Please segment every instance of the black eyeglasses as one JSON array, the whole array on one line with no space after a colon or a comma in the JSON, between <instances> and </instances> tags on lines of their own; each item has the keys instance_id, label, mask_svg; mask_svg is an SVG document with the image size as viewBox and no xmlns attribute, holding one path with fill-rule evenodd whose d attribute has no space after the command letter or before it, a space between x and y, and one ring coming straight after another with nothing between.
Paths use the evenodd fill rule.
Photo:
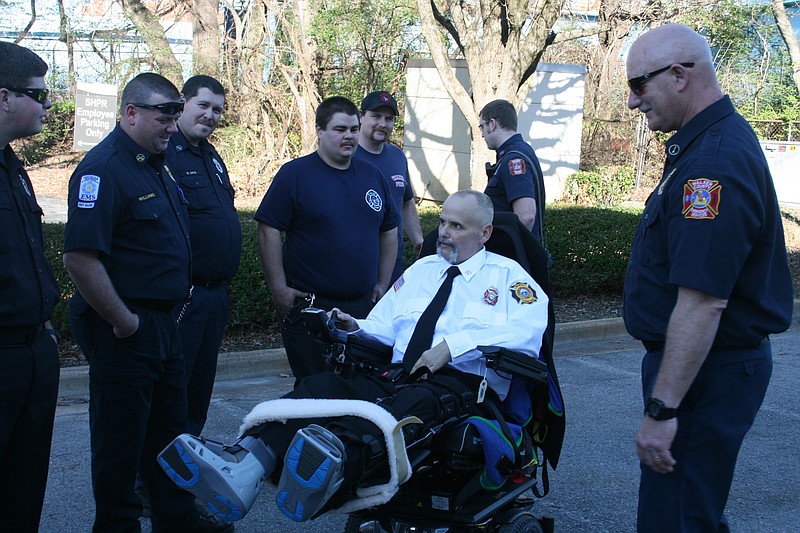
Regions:
<instances>
[{"instance_id":1,"label":"black eyeglasses","mask_svg":"<svg viewBox=\"0 0 800 533\"><path fill-rule=\"evenodd\" d=\"M628 84L632 93L638 96L642 94L644 89L644 84L652 78L661 73L665 72L671 68L672 64L668 66L645 74L641 76L635 77L628 80ZM693 62L678 63L683 67L690 68L696 64Z\"/></svg>"},{"instance_id":2,"label":"black eyeglasses","mask_svg":"<svg viewBox=\"0 0 800 533\"><path fill-rule=\"evenodd\" d=\"M481 123L479 123L479 127L480 131L483 131L483 129L491 120L490 118L488 121Z\"/></svg>"},{"instance_id":3,"label":"black eyeglasses","mask_svg":"<svg viewBox=\"0 0 800 533\"><path fill-rule=\"evenodd\" d=\"M176 115L183 112L184 108L184 102L164 102L166 103L154 104L147 104L131 103L130 105L141 108L158 110L167 115Z\"/></svg>"},{"instance_id":4,"label":"black eyeglasses","mask_svg":"<svg viewBox=\"0 0 800 533\"><path fill-rule=\"evenodd\" d=\"M10 87L6 89L11 92L23 94L31 98L42 105L47 99L49 94L49 89L35 88L10 88Z\"/></svg>"}]
</instances>

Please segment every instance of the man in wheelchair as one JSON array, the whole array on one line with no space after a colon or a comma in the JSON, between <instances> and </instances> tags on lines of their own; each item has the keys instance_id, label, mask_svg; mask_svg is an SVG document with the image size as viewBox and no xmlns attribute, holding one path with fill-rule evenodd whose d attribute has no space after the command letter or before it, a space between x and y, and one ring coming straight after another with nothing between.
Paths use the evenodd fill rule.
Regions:
<instances>
[{"instance_id":1,"label":"man in wheelchair","mask_svg":"<svg viewBox=\"0 0 800 533\"><path fill-rule=\"evenodd\" d=\"M424 257L408 268L366 318L357 320L334 309L326 316L332 336L367 337L388 346L386 360L356 365L342 354L333 358L340 371L309 376L283 398L258 405L245 419L240 438L230 446L185 434L176 438L159 456L159 464L176 484L194 494L216 517L237 521L249 511L267 478L278 484L277 505L284 514L295 521L304 521L353 500L362 502L356 509L389 501L381 493L391 494L411 475L405 448L428 438L443 423L473 415L493 417L488 405L499 405L509 392L510 377L491 368L479 345L510 349L536 360L548 322L548 296L519 263L484 249L492 232L493 206L487 195L467 189L450 195L442 207L435 255Z\"/></svg>"}]
</instances>

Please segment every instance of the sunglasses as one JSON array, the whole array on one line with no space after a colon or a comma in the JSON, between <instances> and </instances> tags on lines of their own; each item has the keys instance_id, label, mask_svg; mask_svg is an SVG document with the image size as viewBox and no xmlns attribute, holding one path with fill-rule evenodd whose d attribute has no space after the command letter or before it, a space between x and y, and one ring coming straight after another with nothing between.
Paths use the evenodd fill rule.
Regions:
<instances>
[{"instance_id":1,"label":"sunglasses","mask_svg":"<svg viewBox=\"0 0 800 533\"><path fill-rule=\"evenodd\" d=\"M147 104L131 103L130 105L141 108L158 110L167 115L173 116L183 112L184 108L184 102L164 102L166 103L154 104Z\"/></svg>"},{"instance_id":2,"label":"sunglasses","mask_svg":"<svg viewBox=\"0 0 800 533\"><path fill-rule=\"evenodd\" d=\"M661 73L665 72L673 66L669 64L669 66L647 73L641 76L635 77L628 80L628 84L632 93L637 96L641 95L644 90L644 84L652 78ZM678 63L683 67L690 68L696 64L693 62Z\"/></svg>"},{"instance_id":3,"label":"sunglasses","mask_svg":"<svg viewBox=\"0 0 800 533\"><path fill-rule=\"evenodd\" d=\"M47 99L49 94L49 89L33 88L10 88L10 87L6 90L16 93L23 94L31 98L42 105Z\"/></svg>"}]
</instances>

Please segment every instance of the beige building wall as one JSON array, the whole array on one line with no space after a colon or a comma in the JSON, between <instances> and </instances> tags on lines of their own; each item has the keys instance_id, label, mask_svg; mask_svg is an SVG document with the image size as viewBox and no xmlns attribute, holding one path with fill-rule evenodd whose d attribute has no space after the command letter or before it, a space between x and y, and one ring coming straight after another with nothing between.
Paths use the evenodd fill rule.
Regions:
<instances>
[{"instance_id":1,"label":"beige building wall","mask_svg":"<svg viewBox=\"0 0 800 533\"><path fill-rule=\"evenodd\" d=\"M470 188L470 128L465 118L448 94L431 60L413 60L408 65L404 129L404 151L409 161L409 175L416 195L428 200L442 201L455 190ZM535 150L542 166L548 202L560 197L565 177L577 170L579 166L583 107L585 67L576 65L539 64L535 75L535 84L520 109L518 130ZM452 61L456 76L469 91L469 82L464 61Z\"/></svg>"}]
</instances>

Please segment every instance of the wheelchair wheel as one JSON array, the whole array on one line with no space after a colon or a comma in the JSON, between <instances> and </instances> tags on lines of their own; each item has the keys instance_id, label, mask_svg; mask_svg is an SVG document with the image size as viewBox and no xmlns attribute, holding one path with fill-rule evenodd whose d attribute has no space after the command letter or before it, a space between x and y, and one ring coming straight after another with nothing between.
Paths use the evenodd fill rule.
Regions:
<instances>
[{"instance_id":1,"label":"wheelchair wheel","mask_svg":"<svg viewBox=\"0 0 800 533\"><path fill-rule=\"evenodd\" d=\"M537 519L531 514L524 513L515 517L508 523L503 525L498 529L498 533L543 533L543 529Z\"/></svg>"}]
</instances>

